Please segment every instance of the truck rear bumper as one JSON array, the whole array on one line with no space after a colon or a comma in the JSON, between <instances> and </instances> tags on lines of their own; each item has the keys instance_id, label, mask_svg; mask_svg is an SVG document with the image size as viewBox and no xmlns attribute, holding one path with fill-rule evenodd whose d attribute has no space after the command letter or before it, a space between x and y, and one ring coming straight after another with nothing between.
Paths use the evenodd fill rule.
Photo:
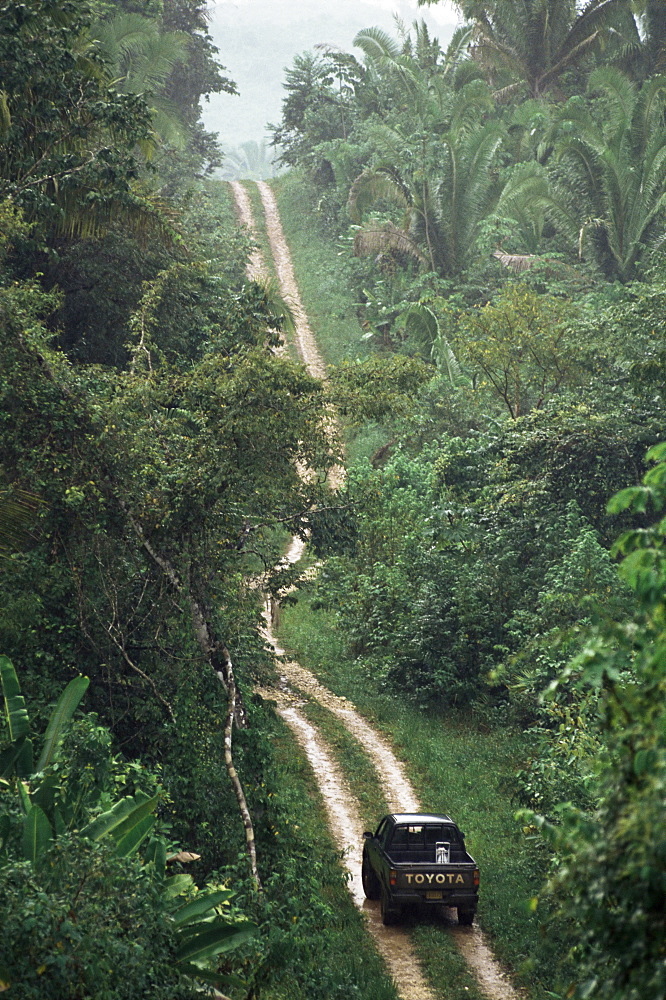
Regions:
<instances>
[{"instance_id":1,"label":"truck rear bumper","mask_svg":"<svg viewBox=\"0 0 666 1000\"><path fill-rule=\"evenodd\" d=\"M477 908L478 896L469 894L455 894L437 890L418 892L406 890L391 891L391 901L399 905L421 904L426 905L442 905L450 907L458 907L475 912Z\"/></svg>"}]
</instances>

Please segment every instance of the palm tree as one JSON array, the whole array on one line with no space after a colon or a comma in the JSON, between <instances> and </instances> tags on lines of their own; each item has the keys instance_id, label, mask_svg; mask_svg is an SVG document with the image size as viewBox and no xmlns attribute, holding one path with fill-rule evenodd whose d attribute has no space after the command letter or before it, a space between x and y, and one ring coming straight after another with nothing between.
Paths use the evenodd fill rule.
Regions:
<instances>
[{"instance_id":1,"label":"palm tree","mask_svg":"<svg viewBox=\"0 0 666 1000\"><path fill-rule=\"evenodd\" d=\"M510 84L501 91L506 94L526 84L531 97L539 97L556 85L564 72L577 64L608 32L614 17L628 7L629 0L588 0L582 5L575 0L461 0L459 6L464 16L474 25L477 57L492 73L504 73Z\"/></svg>"},{"instance_id":2,"label":"palm tree","mask_svg":"<svg viewBox=\"0 0 666 1000\"><path fill-rule=\"evenodd\" d=\"M267 148L265 140L258 142L253 140L242 143L236 148L224 149L224 160L219 176L225 180L264 180L276 176L277 170L276 161L279 153Z\"/></svg>"},{"instance_id":3,"label":"palm tree","mask_svg":"<svg viewBox=\"0 0 666 1000\"><path fill-rule=\"evenodd\" d=\"M158 21L136 13L120 12L109 19L96 21L90 29L98 50L107 63L108 71L115 79L115 84L120 93L145 95L148 99L153 117L153 130L162 142L176 148L182 148L187 140L187 129L175 106L165 95L165 86L176 63L187 61L187 37L184 33L162 30Z\"/></svg>"},{"instance_id":4,"label":"palm tree","mask_svg":"<svg viewBox=\"0 0 666 1000\"><path fill-rule=\"evenodd\" d=\"M379 156L373 168L362 173L352 185L347 208L353 221L362 222L368 211L382 201L391 203L402 211L402 224L399 228L392 222L369 221L360 228L356 239L357 253L374 253L392 248L420 260L432 271L447 275L459 273L470 261L481 222L496 200L495 179L492 168L504 135L500 123L482 120L495 107L487 84L478 80L468 83L457 92L445 86L440 77L436 86L422 78L413 64L403 78L411 88L411 106L417 121L416 131L410 116L404 123L376 125L371 133Z\"/></svg>"},{"instance_id":5,"label":"palm tree","mask_svg":"<svg viewBox=\"0 0 666 1000\"><path fill-rule=\"evenodd\" d=\"M666 205L666 134L663 125L666 108L666 76L655 76L640 87L614 67L600 67L591 74L587 91L592 95L601 95L601 108L596 118L588 102L580 98L571 98L563 107L553 130L556 160L566 165L569 186L580 191L586 211L582 216L574 211L559 213L560 220L581 246L589 233L595 233L598 252L609 274L625 282L635 276L635 266Z\"/></svg>"},{"instance_id":6,"label":"palm tree","mask_svg":"<svg viewBox=\"0 0 666 1000\"><path fill-rule=\"evenodd\" d=\"M633 9L626 12L622 22L618 27L618 39L619 55L613 60L617 65L636 79L643 80L655 74L662 73L666 70L666 6L662 0L633 0L631 5Z\"/></svg>"}]
</instances>

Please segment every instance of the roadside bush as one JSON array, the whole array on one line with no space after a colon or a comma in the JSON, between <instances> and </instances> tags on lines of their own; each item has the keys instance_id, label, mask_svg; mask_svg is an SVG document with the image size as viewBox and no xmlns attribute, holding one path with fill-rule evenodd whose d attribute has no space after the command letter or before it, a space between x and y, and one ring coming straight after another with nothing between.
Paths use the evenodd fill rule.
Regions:
<instances>
[{"instance_id":1,"label":"roadside bush","mask_svg":"<svg viewBox=\"0 0 666 1000\"><path fill-rule=\"evenodd\" d=\"M151 996L151 1000L193 1000L198 991L175 967L175 935L167 919L161 887L145 874L140 859L114 857L115 845L96 844L67 836L58 839L37 869L29 862L15 862L4 868L0 880L0 961L4 978L11 983L11 997L21 1000L125 1000L129 997Z\"/></svg>"}]
</instances>

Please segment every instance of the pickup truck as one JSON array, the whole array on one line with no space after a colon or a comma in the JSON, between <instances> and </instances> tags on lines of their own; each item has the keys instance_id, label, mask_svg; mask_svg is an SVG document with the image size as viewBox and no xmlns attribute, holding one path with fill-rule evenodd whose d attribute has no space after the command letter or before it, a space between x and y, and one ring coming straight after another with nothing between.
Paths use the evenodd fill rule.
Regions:
<instances>
[{"instance_id":1,"label":"pickup truck","mask_svg":"<svg viewBox=\"0 0 666 1000\"><path fill-rule=\"evenodd\" d=\"M473 858L466 852L463 834L449 816L430 814L389 814L381 820L375 833L365 832L362 865L362 883L366 897L373 900L380 899L382 922L387 925L399 921L404 905L417 904L457 907L459 924L471 925L477 908L479 879L479 870Z\"/></svg>"}]
</instances>

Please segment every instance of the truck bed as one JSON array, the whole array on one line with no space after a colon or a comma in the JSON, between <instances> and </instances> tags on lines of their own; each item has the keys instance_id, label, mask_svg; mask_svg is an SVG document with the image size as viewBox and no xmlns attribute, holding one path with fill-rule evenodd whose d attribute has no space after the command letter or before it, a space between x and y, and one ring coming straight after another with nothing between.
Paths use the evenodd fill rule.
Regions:
<instances>
[{"instance_id":1,"label":"truck bed","mask_svg":"<svg viewBox=\"0 0 666 1000\"><path fill-rule=\"evenodd\" d=\"M435 847L422 850L391 848L390 853L386 852L389 859L397 865L408 864L422 864L435 865ZM450 864L466 863L473 864L473 860L469 854L462 848L458 846L452 845L450 850L449 859Z\"/></svg>"}]
</instances>

